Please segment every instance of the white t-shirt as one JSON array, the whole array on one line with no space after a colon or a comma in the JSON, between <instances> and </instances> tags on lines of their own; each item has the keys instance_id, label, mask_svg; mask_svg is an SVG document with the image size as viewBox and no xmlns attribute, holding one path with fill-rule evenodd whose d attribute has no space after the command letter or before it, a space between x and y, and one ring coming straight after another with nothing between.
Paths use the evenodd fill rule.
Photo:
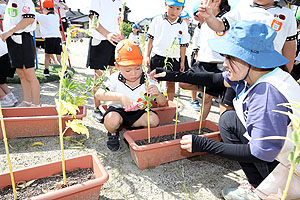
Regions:
<instances>
[{"instance_id":1,"label":"white t-shirt","mask_svg":"<svg viewBox=\"0 0 300 200\"><path fill-rule=\"evenodd\" d=\"M295 17L293 13L290 9L284 7L276 6L276 4L266 9L253 3L253 1L248 1L240 3L231 11L224 15L224 16L230 24L235 21L243 20L252 21L263 23L268 25L272 27L277 33L277 35L274 41L274 46L277 51L281 53L284 44L287 39L296 39L297 30L296 27L296 21Z\"/></svg>"},{"instance_id":2,"label":"white t-shirt","mask_svg":"<svg viewBox=\"0 0 300 200\"><path fill-rule=\"evenodd\" d=\"M0 40L0 57L8 53L6 42L3 42L1 38ZM2 4L0 4L0 15L3 16L4 16L4 12L5 12L6 5ZM0 35L2 32L0 28L0 30Z\"/></svg>"},{"instance_id":3,"label":"white t-shirt","mask_svg":"<svg viewBox=\"0 0 300 200\"><path fill-rule=\"evenodd\" d=\"M178 18L172 23L169 21L166 14L162 15L161 15L154 18L151 23L148 32L148 37L153 39L153 46L151 54L156 54L165 57L167 53L167 49L169 49L169 52L168 57L173 58L180 58L180 46L189 46L190 36L188 32L188 27L186 23L180 18ZM172 48L171 50L172 43L173 43L176 38L178 40L174 50L174 52Z\"/></svg>"},{"instance_id":4,"label":"white t-shirt","mask_svg":"<svg viewBox=\"0 0 300 200\"><path fill-rule=\"evenodd\" d=\"M139 34L135 35L134 36L133 32L131 32L128 37L128 39L132 40L138 43L139 45L140 43L140 35Z\"/></svg>"},{"instance_id":5,"label":"white t-shirt","mask_svg":"<svg viewBox=\"0 0 300 200\"><path fill-rule=\"evenodd\" d=\"M123 7L122 0L91 0L91 4L90 11L91 14L95 14L98 16L98 20L101 25L107 30L110 32L120 34L120 32L119 28L122 17L122 11ZM95 30L93 30L91 36L95 39L100 40L99 44L101 40L106 40L106 39L102 34Z\"/></svg>"},{"instance_id":6,"label":"white t-shirt","mask_svg":"<svg viewBox=\"0 0 300 200\"><path fill-rule=\"evenodd\" d=\"M221 37L225 34L224 32L218 33L209 28L209 27L205 21L201 26L200 32L199 35L198 46L200 47L198 52L197 61L211 63L223 63L225 58L218 53L214 51L209 47L208 42L209 39L213 39Z\"/></svg>"},{"instance_id":7,"label":"white t-shirt","mask_svg":"<svg viewBox=\"0 0 300 200\"><path fill-rule=\"evenodd\" d=\"M133 102L137 102L139 98L142 98L141 94L142 94L146 93L145 80L144 73L142 73L141 77L140 84L133 88L126 84L126 80L125 79L120 72L116 72L109 76L109 77L103 84L110 90L108 91L126 94ZM113 106L117 108L123 108L123 105L118 101L108 101L104 103L108 105L109 106ZM158 83L148 77L149 86L152 85L156 85L160 92L160 88Z\"/></svg>"},{"instance_id":8,"label":"white t-shirt","mask_svg":"<svg viewBox=\"0 0 300 200\"><path fill-rule=\"evenodd\" d=\"M192 38L192 42L193 46L192 45L192 50L199 50L199 46L198 45L200 39L199 35L200 37L200 29L202 29L198 27L198 24L197 27L194 29L194 33Z\"/></svg>"},{"instance_id":9,"label":"white t-shirt","mask_svg":"<svg viewBox=\"0 0 300 200\"><path fill-rule=\"evenodd\" d=\"M4 14L3 28L5 32L10 30L10 29L16 25L24 18L34 18L36 14L34 5L32 1L33 0L9 0L8 4L7 5L5 15ZM36 22L35 22L20 30L14 33L30 32L34 31L36 27Z\"/></svg>"},{"instance_id":10,"label":"white t-shirt","mask_svg":"<svg viewBox=\"0 0 300 200\"><path fill-rule=\"evenodd\" d=\"M36 13L36 18L39 23L42 38L61 38L61 34L59 28L60 27L59 16L56 14L42 14Z\"/></svg>"}]
</instances>

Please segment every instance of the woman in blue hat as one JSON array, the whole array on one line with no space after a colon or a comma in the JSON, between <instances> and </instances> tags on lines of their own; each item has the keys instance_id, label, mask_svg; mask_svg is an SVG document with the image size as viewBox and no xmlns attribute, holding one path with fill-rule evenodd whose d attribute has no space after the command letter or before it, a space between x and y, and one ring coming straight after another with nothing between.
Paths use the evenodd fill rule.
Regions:
<instances>
[{"instance_id":1,"label":"woman in blue hat","mask_svg":"<svg viewBox=\"0 0 300 200\"><path fill-rule=\"evenodd\" d=\"M225 56L224 66L227 71L223 73L207 73L173 72L162 69L157 69L150 74L159 80L177 81L212 87L221 86L232 87L237 93L234 103L235 111L231 110L225 112L220 116L219 127L223 142L216 142L200 136L192 135L183 136L181 143L181 148L191 152L207 152L213 154L222 156L239 162L250 184L249 187L228 188L223 190L222 194L225 199L263 199L272 193L276 194L279 190L283 191L287 177L283 175L289 170L286 164L289 163L288 159L288 154L293 147L292 144L283 140L256 140L269 136L291 136L292 125L288 116L273 111L276 110L287 112L292 110L278 104L296 102L300 102L300 87L289 73L283 71L278 66L284 65L290 61L274 50L273 42L277 32L267 25L257 22L239 21L232 24L231 29L221 38L209 40L209 46L215 51ZM300 185L300 168L299 164L296 168L288 199L300 199L300 191L292 186ZM300 112L295 114L300 116Z\"/></svg>"}]
</instances>

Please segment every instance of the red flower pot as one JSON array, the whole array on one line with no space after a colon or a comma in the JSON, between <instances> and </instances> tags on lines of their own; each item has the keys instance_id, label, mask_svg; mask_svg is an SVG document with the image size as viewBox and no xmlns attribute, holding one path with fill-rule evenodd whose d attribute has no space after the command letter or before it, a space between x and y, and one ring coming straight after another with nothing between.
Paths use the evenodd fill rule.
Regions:
<instances>
[{"instance_id":1,"label":"red flower pot","mask_svg":"<svg viewBox=\"0 0 300 200\"><path fill-rule=\"evenodd\" d=\"M167 101L166 105L161 107L157 107L157 104L153 102L152 101L152 105L151 109L156 112L159 118L159 124L161 125L168 124L172 123L176 110L176 104L171 101ZM99 108L102 113L104 114L107 110L107 105L101 105Z\"/></svg>"},{"instance_id":2,"label":"red flower pot","mask_svg":"<svg viewBox=\"0 0 300 200\"><path fill-rule=\"evenodd\" d=\"M180 149L180 139L179 139L152 144L139 146L134 142L138 140L143 140L148 138L148 132L147 128L143 129L128 131L124 133L124 137L127 141L129 145L130 149L131 155L136 164L140 169L144 169L161 165L161 164L182 159L198 155L205 154L204 152L198 153L189 153L188 151ZM208 128L215 132L204 134L202 136L216 141L220 141L221 139L218 127L216 124L208 120L204 120L202 124L202 128ZM155 137L160 136L174 134L175 124L171 125L163 126L151 128L151 137ZM199 121L194 121L196 122L191 122L178 124L177 128L177 132L191 131L199 129Z\"/></svg>"},{"instance_id":3,"label":"red flower pot","mask_svg":"<svg viewBox=\"0 0 300 200\"><path fill-rule=\"evenodd\" d=\"M51 107L39 107L17 108L19 107L11 108L4 108L2 109L4 120L7 138L35 137L38 136L55 136L59 135L58 116L55 105ZM79 108L80 110L76 116L76 119L81 119L86 116L87 112L85 111L87 110L85 106L80 106ZM65 128L65 122L74 118L70 115L66 115L62 117L63 131ZM64 135L73 135L77 134L70 129L69 128ZM3 139L2 130L0 130L0 139Z\"/></svg>"},{"instance_id":4,"label":"red flower pot","mask_svg":"<svg viewBox=\"0 0 300 200\"><path fill-rule=\"evenodd\" d=\"M81 199L98 200L101 186L107 181L109 177L101 162L96 156L92 154L81 156L65 160L66 162L66 170L71 171L78 168L92 168L96 179L90 180L86 182L50 192L48 193L29 198L31 200L68 200ZM47 177L62 172L62 165L60 161L50 163L39 165L18 170L14 172L15 182L26 181ZM0 174L0 189L11 184L10 173Z\"/></svg>"}]
</instances>

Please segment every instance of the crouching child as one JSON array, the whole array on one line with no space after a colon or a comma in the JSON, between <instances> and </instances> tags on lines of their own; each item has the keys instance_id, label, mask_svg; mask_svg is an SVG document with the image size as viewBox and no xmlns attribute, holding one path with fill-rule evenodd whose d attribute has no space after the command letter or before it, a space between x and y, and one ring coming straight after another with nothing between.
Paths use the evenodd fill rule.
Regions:
<instances>
[{"instance_id":1,"label":"crouching child","mask_svg":"<svg viewBox=\"0 0 300 200\"><path fill-rule=\"evenodd\" d=\"M105 101L108 107L103 119L104 125L108 132L108 137L107 146L112 151L116 151L120 149L119 138L119 134L118 130L121 126L136 127L147 127L147 112L139 104L140 100L143 99L143 94L147 93L148 96L155 96L155 99L158 105L163 106L166 102L166 98L161 92L157 83L148 77L148 88L146 85L145 73L142 68L143 57L137 43L131 40L121 40L116 48L115 55L115 66L118 71L110 75L107 80L105 80L103 84L106 88L106 90L100 88L96 93L96 99L100 101ZM158 126L159 122L159 118L155 112L150 112L150 126L153 127Z\"/></svg>"}]
</instances>

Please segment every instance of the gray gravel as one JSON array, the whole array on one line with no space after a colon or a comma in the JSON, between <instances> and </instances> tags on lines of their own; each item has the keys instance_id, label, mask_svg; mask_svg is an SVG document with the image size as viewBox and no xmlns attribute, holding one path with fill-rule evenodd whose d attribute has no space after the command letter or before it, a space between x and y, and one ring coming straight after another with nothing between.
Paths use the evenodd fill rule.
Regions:
<instances>
[{"instance_id":1,"label":"gray gravel","mask_svg":"<svg viewBox=\"0 0 300 200\"><path fill-rule=\"evenodd\" d=\"M151 200L164 199L221 199L221 190L226 187L237 186L239 181L246 178L237 163L214 155L205 155L164 164L157 167L144 170L138 169L131 157L130 152L123 140L123 136L121 136L121 150L115 153L108 150L106 146L106 131L103 125L96 122L92 117L93 101L92 96L88 101L88 115L84 120L90 132L90 138L84 142L84 148L80 149L74 149L73 143L65 140L65 154L66 158L89 153L94 153L98 155L109 174L109 180L102 187L99 199L109 200L112 199L147 199ZM9 139L10 153L13 169L17 169L47 162L60 160L60 147L58 137L39 137L35 138ZM76 71L75 80L81 82L89 75L93 75L93 71L84 67L87 55L88 41L85 39L83 43L74 43L70 45L71 57L71 61ZM181 90L180 103L180 123L197 120L200 113L191 109L189 105L190 92ZM54 105L54 95L58 89L58 82L41 84L41 103L46 106L49 105ZM0 172L8 172L6 156L3 142L0 142ZM217 123L219 118L218 111L218 105L214 103L208 118ZM10 88L21 102L22 97L22 93L20 85L11 84ZM43 142L45 146L30 146L35 142ZM86 136L74 136L74 140L80 140ZM39 57L43 62L43 55L40 53Z\"/></svg>"}]
</instances>

